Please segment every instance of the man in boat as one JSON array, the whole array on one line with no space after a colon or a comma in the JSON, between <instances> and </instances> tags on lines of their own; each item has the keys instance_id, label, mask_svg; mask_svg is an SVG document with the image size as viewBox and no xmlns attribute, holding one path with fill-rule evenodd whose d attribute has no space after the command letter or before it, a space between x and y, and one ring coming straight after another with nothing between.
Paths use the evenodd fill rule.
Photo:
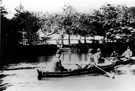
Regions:
<instances>
[{"instance_id":1,"label":"man in boat","mask_svg":"<svg viewBox=\"0 0 135 91\"><path fill-rule=\"evenodd\" d=\"M64 68L62 64L61 59L60 59L62 51L59 49L58 51L57 49L56 55L56 59L52 61L52 62L47 64L46 67L45 71L52 72L57 72L66 71L68 70Z\"/></svg>"},{"instance_id":2,"label":"man in boat","mask_svg":"<svg viewBox=\"0 0 135 91\"><path fill-rule=\"evenodd\" d=\"M97 51L94 55L93 50L94 49L90 49L89 52L89 61L90 59L89 63L83 68L89 68L95 65L97 65L103 61L104 63L104 59L102 58L101 57L101 49L99 48L97 48Z\"/></svg>"},{"instance_id":3,"label":"man in boat","mask_svg":"<svg viewBox=\"0 0 135 91\"><path fill-rule=\"evenodd\" d=\"M115 49L111 54L109 58L106 59L106 61L110 62L114 62L118 61L119 57L119 55L117 51L116 53Z\"/></svg>"},{"instance_id":4,"label":"man in boat","mask_svg":"<svg viewBox=\"0 0 135 91\"><path fill-rule=\"evenodd\" d=\"M59 49L56 53L57 60L55 64L55 68L54 66L55 71L69 71L63 67L65 66L62 66L61 59L60 59L62 51L62 50Z\"/></svg>"},{"instance_id":5,"label":"man in boat","mask_svg":"<svg viewBox=\"0 0 135 91\"><path fill-rule=\"evenodd\" d=\"M94 59L96 63L96 64L102 62L104 62L104 60L105 59L101 58L102 52L101 54L101 49L99 48L97 48L97 51L94 55Z\"/></svg>"},{"instance_id":6,"label":"man in boat","mask_svg":"<svg viewBox=\"0 0 135 91\"><path fill-rule=\"evenodd\" d=\"M88 52L89 56L89 60L87 64L85 65L83 69L87 69L91 67L96 64L95 59L96 56L95 55L93 52L93 51L92 47L91 50L90 48Z\"/></svg>"},{"instance_id":7,"label":"man in boat","mask_svg":"<svg viewBox=\"0 0 135 91\"><path fill-rule=\"evenodd\" d=\"M95 63L94 57L93 50L91 47L88 51L88 58L89 60L87 64L86 62L86 64L83 68L81 65L77 64L76 64L79 70L80 69L87 69L91 67L92 67L93 63L94 65Z\"/></svg>"},{"instance_id":8,"label":"man in boat","mask_svg":"<svg viewBox=\"0 0 135 91\"><path fill-rule=\"evenodd\" d=\"M95 63L95 61L94 56L95 58L93 51L93 49L89 49L88 54L89 52L89 59L91 64Z\"/></svg>"},{"instance_id":9,"label":"man in boat","mask_svg":"<svg viewBox=\"0 0 135 91\"><path fill-rule=\"evenodd\" d=\"M117 58L118 57L118 53L114 50L111 55L111 57L116 57Z\"/></svg>"},{"instance_id":10,"label":"man in boat","mask_svg":"<svg viewBox=\"0 0 135 91\"><path fill-rule=\"evenodd\" d=\"M122 61L124 58L125 61L131 59L133 53L132 52L129 47L130 46L128 46L126 51L122 54L122 59L121 57Z\"/></svg>"}]
</instances>

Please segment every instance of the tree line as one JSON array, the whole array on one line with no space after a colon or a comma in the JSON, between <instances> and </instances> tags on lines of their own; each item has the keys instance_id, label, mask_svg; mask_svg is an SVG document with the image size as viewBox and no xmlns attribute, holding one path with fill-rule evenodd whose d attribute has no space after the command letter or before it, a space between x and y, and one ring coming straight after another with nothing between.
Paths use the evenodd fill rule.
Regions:
<instances>
[{"instance_id":1,"label":"tree line","mask_svg":"<svg viewBox=\"0 0 135 91\"><path fill-rule=\"evenodd\" d=\"M116 5L106 4L97 10L93 10L92 12L87 13L83 13L79 12L73 7L69 5L65 5L63 8L63 12L59 13L52 13L54 14L47 13L37 12L25 10L23 6L19 4L19 7L15 8L16 12L13 18L9 19L6 16L7 12L4 6L1 6L1 33L2 45L4 46L6 45L15 46L19 45L19 43L23 38L24 36L22 36L24 32L25 38L29 41L28 42L29 45L37 45L35 44L39 41L38 37L37 32L40 28L43 32L54 32L59 34L64 33L64 34L68 34L69 38L68 42L69 42L70 45L70 36L73 35L79 35L83 37L84 37L84 43L86 43L86 37L88 36L92 36L99 35L104 37L104 39L122 43L129 42L133 41L135 38L135 7L128 7L125 5Z\"/></svg>"}]
</instances>

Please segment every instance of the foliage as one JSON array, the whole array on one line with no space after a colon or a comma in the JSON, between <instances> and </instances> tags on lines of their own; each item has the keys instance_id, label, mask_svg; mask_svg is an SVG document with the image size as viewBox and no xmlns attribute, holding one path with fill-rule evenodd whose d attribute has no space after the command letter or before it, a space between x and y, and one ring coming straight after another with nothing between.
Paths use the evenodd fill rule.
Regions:
<instances>
[{"instance_id":1,"label":"foliage","mask_svg":"<svg viewBox=\"0 0 135 91\"><path fill-rule=\"evenodd\" d=\"M5 6L1 6L1 23L2 21L1 26L1 35L2 45L4 45L4 46L9 44L8 40L10 39L9 34L10 36L10 30L9 32L10 24L10 20L6 18L6 14L8 14L7 10L3 7Z\"/></svg>"},{"instance_id":2,"label":"foliage","mask_svg":"<svg viewBox=\"0 0 135 91\"><path fill-rule=\"evenodd\" d=\"M17 34L21 33L26 32L26 36L28 36L26 38L28 39L28 43L31 45L33 41L32 36L34 36L34 35L38 30L41 26L40 21L39 23L39 18L35 16L36 15L32 12L30 12L26 10L25 11L22 5L19 6L19 7L15 9L17 13L15 15L12 19L12 23L15 29L14 29Z\"/></svg>"},{"instance_id":3,"label":"foliage","mask_svg":"<svg viewBox=\"0 0 135 91\"><path fill-rule=\"evenodd\" d=\"M111 39L114 40L122 40L123 43L123 39L125 41L128 41L132 34L134 30L133 28L133 24L135 23L133 20L134 20L132 15L129 9L129 8L124 5L112 6L114 5L108 4L103 6L102 6L99 11L97 11L94 13L96 17L96 22L95 20L96 25L100 26L99 29L96 30L98 34ZM130 37L129 36L130 34Z\"/></svg>"},{"instance_id":4,"label":"foliage","mask_svg":"<svg viewBox=\"0 0 135 91\"><path fill-rule=\"evenodd\" d=\"M2 33L2 38L6 40L6 43L17 44L23 39L22 33L25 33L25 38L28 39L28 42L31 46L34 42L35 45L35 40L39 40L37 38L36 32L41 28L43 32L54 33L62 34L65 33L69 35L69 45L70 43L70 35L79 35L84 37L84 38L88 36L99 35L104 36L104 39L107 38L111 40L114 40L122 42L128 42L134 40L135 30L135 7L130 7L130 8L124 5L119 5L115 6L110 4L105 4L107 5L103 5L100 9L94 11L93 15L84 13L80 13L76 11L73 7L69 5L65 5L63 9L63 12L58 14L59 13L52 14L46 13L41 16L39 15L42 13L37 13L26 10L23 9L25 8L21 5L15 9L16 11L15 16L10 20L5 17L6 13L7 15L8 13L4 7L1 7L2 30L3 34ZM12 39L12 43L7 41L11 41Z\"/></svg>"},{"instance_id":5,"label":"foliage","mask_svg":"<svg viewBox=\"0 0 135 91\"><path fill-rule=\"evenodd\" d=\"M62 16L64 20L63 19L63 23L62 23L66 33L69 35L68 39L69 43L70 46L70 36L70 35L74 33L75 27L75 22L77 19L77 15L76 11L73 7L69 5L70 6L65 5L65 7L63 9L64 15Z\"/></svg>"}]
</instances>

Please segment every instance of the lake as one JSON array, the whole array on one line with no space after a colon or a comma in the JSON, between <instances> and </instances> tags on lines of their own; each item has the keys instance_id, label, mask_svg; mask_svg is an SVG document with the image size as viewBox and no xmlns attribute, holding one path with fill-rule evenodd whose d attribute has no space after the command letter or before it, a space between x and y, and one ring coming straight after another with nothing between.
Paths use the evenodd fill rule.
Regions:
<instances>
[{"instance_id":1,"label":"lake","mask_svg":"<svg viewBox=\"0 0 135 91\"><path fill-rule=\"evenodd\" d=\"M55 55L56 54L50 54L52 55L44 56L20 56L21 57L7 58L11 61L7 64L3 65L1 70L0 71L0 89L6 91L135 91L135 71L131 69L135 69L135 64L131 65L123 65L119 66L117 70L122 70L121 73L115 73L115 79L110 78L105 76L106 75L96 73L92 74L77 76L66 77L60 78L45 78L41 80L38 80L37 75L37 68L43 68L49 63L52 61L56 60ZM65 66L74 67L76 66L72 64L79 63L83 63L87 61L88 61L88 54L86 53L80 53L68 51L67 51L63 53L61 57L62 61Z\"/></svg>"}]
</instances>

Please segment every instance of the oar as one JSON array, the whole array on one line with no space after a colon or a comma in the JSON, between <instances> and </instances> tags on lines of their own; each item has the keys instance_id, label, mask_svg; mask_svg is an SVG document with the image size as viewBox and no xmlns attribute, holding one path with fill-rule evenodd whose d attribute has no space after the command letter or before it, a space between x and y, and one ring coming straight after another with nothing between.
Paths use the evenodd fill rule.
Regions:
<instances>
[{"instance_id":1,"label":"oar","mask_svg":"<svg viewBox=\"0 0 135 91\"><path fill-rule=\"evenodd\" d=\"M83 67L78 64L74 64L76 65L80 68L83 69L81 68Z\"/></svg>"},{"instance_id":2,"label":"oar","mask_svg":"<svg viewBox=\"0 0 135 91\"><path fill-rule=\"evenodd\" d=\"M107 72L99 67L95 65L92 65L97 68L106 74L107 76L112 78L113 80L115 77L116 76L112 74L108 72Z\"/></svg>"}]
</instances>

